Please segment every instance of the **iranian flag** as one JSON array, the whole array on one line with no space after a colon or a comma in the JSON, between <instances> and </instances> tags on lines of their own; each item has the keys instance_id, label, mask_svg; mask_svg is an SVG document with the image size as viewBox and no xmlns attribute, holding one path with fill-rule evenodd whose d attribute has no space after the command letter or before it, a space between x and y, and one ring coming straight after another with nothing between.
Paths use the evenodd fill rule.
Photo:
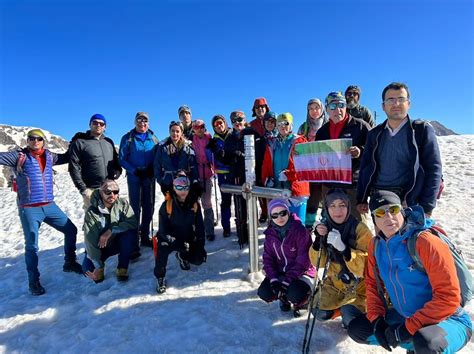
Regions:
<instances>
[{"instance_id":1,"label":"iranian flag","mask_svg":"<svg viewBox=\"0 0 474 354\"><path fill-rule=\"evenodd\" d=\"M294 164L298 180L303 181L341 183L348 184L352 184L352 168L351 155L347 151L352 144L352 139L335 139L333 140L325 140L299 144L295 145Z\"/></svg>"}]
</instances>

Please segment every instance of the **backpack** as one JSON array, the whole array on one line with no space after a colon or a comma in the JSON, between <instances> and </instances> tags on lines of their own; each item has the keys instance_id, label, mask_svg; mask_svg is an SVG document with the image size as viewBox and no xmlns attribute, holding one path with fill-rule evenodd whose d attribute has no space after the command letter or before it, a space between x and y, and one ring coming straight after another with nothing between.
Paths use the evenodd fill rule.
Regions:
<instances>
[{"instance_id":1,"label":"backpack","mask_svg":"<svg viewBox=\"0 0 474 354\"><path fill-rule=\"evenodd\" d=\"M472 299L473 289L473 282L472 275L463 258L461 250L457 249L447 235L446 231L439 226L435 225L426 230L438 237L448 245L453 258L460 287L461 303L461 307L464 307ZM407 240L407 247L410 256L414 262L414 267L421 272L426 273L416 248L416 242L419 234L425 230L420 230L413 233ZM387 308L386 301L382 287L381 279L378 270L377 265L374 266L374 271L378 294L384 302L385 307ZM374 250L373 254L375 259L376 249L380 238L375 237L374 242Z\"/></svg>"},{"instance_id":2,"label":"backpack","mask_svg":"<svg viewBox=\"0 0 474 354\"><path fill-rule=\"evenodd\" d=\"M14 170L12 167L12 174L10 178L12 180L10 180L12 191L17 192L17 177L19 173L21 173L22 166L23 166L26 160L26 155L23 148L22 150L18 150L18 157L16 167Z\"/></svg>"}]
</instances>

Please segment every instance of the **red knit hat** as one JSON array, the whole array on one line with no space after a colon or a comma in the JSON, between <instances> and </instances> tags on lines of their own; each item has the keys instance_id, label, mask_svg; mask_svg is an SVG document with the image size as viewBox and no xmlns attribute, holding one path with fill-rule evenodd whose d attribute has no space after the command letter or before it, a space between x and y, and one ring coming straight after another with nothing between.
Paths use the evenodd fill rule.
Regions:
<instances>
[{"instance_id":1,"label":"red knit hat","mask_svg":"<svg viewBox=\"0 0 474 354\"><path fill-rule=\"evenodd\" d=\"M256 98L253 105L252 112L252 116L254 117L256 116L255 109L258 106L266 106L266 112L270 111L270 108L265 98L263 97L259 97L261 98Z\"/></svg>"}]
</instances>

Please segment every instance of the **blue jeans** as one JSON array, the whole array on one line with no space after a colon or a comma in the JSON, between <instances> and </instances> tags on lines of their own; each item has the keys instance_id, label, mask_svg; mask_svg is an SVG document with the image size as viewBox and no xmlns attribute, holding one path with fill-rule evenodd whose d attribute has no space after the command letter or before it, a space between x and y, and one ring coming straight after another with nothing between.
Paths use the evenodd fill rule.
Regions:
<instances>
[{"instance_id":1,"label":"blue jeans","mask_svg":"<svg viewBox=\"0 0 474 354\"><path fill-rule=\"evenodd\" d=\"M38 232L42 222L44 222L64 234L64 243L65 261L75 261L76 242L77 228L61 209L57 206L54 201L46 205L38 207L19 207L19 215L23 230L25 239L25 260L29 281L32 282L39 280L40 274L38 270Z\"/></svg>"},{"instance_id":2,"label":"blue jeans","mask_svg":"<svg viewBox=\"0 0 474 354\"><path fill-rule=\"evenodd\" d=\"M117 268L123 268L128 269L130 257L130 254L135 246L136 234L136 229L132 229L122 233L116 234L112 241L109 242L105 248L101 249L101 261L104 262L110 257L118 254L118 263ZM94 263L88 258L86 253L82 264L83 272L91 271L92 272L95 268Z\"/></svg>"},{"instance_id":3,"label":"blue jeans","mask_svg":"<svg viewBox=\"0 0 474 354\"><path fill-rule=\"evenodd\" d=\"M139 223L140 223L139 227L140 233L142 238L148 238L150 231L150 224L151 224L154 211L155 193L155 180L148 178L141 179L132 175L127 175L127 181L130 204ZM142 214L141 221L140 218L141 213Z\"/></svg>"}]
</instances>

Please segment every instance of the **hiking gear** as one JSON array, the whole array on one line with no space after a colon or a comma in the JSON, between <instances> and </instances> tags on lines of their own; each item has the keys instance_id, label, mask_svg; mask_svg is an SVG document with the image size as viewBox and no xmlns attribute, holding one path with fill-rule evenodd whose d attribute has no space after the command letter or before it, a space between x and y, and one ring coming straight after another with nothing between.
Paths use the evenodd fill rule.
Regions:
<instances>
[{"instance_id":1,"label":"hiking gear","mask_svg":"<svg viewBox=\"0 0 474 354\"><path fill-rule=\"evenodd\" d=\"M138 261L138 259L141 255L141 253L137 250L130 252L130 258L129 256L130 261L134 262Z\"/></svg>"},{"instance_id":2,"label":"hiking gear","mask_svg":"<svg viewBox=\"0 0 474 354\"><path fill-rule=\"evenodd\" d=\"M260 222L258 223L264 223L268 220L266 215L262 213L260 216L258 221Z\"/></svg>"},{"instance_id":3,"label":"hiking gear","mask_svg":"<svg viewBox=\"0 0 474 354\"><path fill-rule=\"evenodd\" d=\"M214 233L214 213L212 208L208 208L210 209L204 209L204 225L206 238L210 240L215 238Z\"/></svg>"},{"instance_id":4,"label":"hiking gear","mask_svg":"<svg viewBox=\"0 0 474 354\"><path fill-rule=\"evenodd\" d=\"M158 278L157 281L156 291L158 294L162 294L166 292L166 281L164 277L160 278Z\"/></svg>"},{"instance_id":5,"label":"hiking gear","mask_svg":"<svg viewBox=\"0 0 474 354\"><path fill-rule=\"evenodd\" d=\"M325 105L327 106L333 102L341 102L346 103L346 100L343 94L339 91L334 91L329 93L325 100Z\"/></svg>"},{"instance_id":6,"label":"hiking gear","mask_svg":"<svg viewBox=\"0 0 474 354\"><path fill-rule=\"evenodd\" d=\"M276 213L272 213L271 216L272 219L274 220L280 218L278 217L283 217L288 216L289 212L287 210L283 210L281 211Z\"/></svg>"},{"instance_id":7,"label":"hiking gear","mask_svg":"<svg viewBox=\"0 0 474 354\"><path fill-rule=\"evenodd\" d=\"M96 280L93 281L97 284L103 282L105 278L104 271L105 273L105 269L103 266L102 268L98 268L98 270Z\"/></svg>"},{"instance_id":8,"label":"hiking gear","mask_svg":"<svg viewBox=\"0 0 474 354\"><path fill-rule=\"evenodd\" d=\"M147 237L142 236L141 239L140 243L142 247L148 247L153 248L153 244L152 240L151 240Z\"/></svg>"},{"instance_id":9,"label":"hiking gear","mask_svg":"<svg viewBox=\"0 0 474 354\"><path fill-rule=\"evenodd\" d=\"M291 309L291 303L289 302L285 298L281 298L280 301L280 310L283 312L289 312Z\"/></svg>"},{"instance_id":10,"label":"hiking gear","mask_svg":"<svg viewBox=\"0 0 474 354\"><path fill-rule=\"evenodd\" d=\"M383 190L378 190L371 194L369 208L372 213L377 209L382 206L389 205L401 205L402 203L399 196L395 193L393 191Z\"/></svg>"},{"instance_id":11,"label":"hiking gear","mask_svg":"<svg viewBox=\"0 0 474 354\"><path fill-rule=\"evenodd\" d=\"M190 270L190 265L188 260L182 258L180 253L178 250L175 254L175 256L178 261L179 265L182 270Z\"/></svg>"},{"instance_id":12,"label":"hiking gear","mask_svg":"<svg viewBox=\"0 0 474 354\"><path fill-rule=\"evenodd\" d=\"M29 290L31 294L35 296L39 296L45 294L45 288L41 285L39 280L35 280L37 281L30 282L29 285Z\"/></svg>"},{"instance_id":13,"label":"hiking gear","mask_svg":"<svg viewBox=\"0 0 474 354\"><path fill-rule=\"evenodd\" d=\"M387 323L383 317L379 317L374 323L374 335L381 346L388 351L392 351L389 344L385 333L389 328L388 324Z\"/></svg>"},{"instance_id":14,"label":"hiking gear","mask_svg":"<svg viewBox=\"0 0 474 354\"><path fill-rule=\"evenodd\" d=\"M104 122L105 125L107 122L105 116L101 114L93 114L95 115L91 116L89 123L89 125L95 120L100 120Z\"/></svg>"},{"instance_id":15,"label":"hiking gear","mask_svg":"<svg viewBox=\"0 0 474 354\"><path fill-rule=\"evenodd\" d=\"M337 108L341 109L346 107L346 104L342 102L338 102L340 103L331 103L328 105L326 106L330 109L328 110L335 110Z\"/></svg>"},{"instance_id":16,"label":"hiking gear","mask_svg":"<svg viewBox=\"0 0 474 354\"><path fill-rule=\"evenodd\" d=\"M46 137L44 133L41 129L33 129L29 131L28 130L27 136L28 138L33 137L40 137L44 140L46 140Z\"/></svg>"},{"instance_id":17,"label":"hiking gear","mask_svg":"<svg viewBox=\"0 0 474 354\"><path fill-rule=\"evenodd\" d=\"M231 235L231 231L229 230L223 230L223 237L226 238L230 237Z\"/></svg>"},{"instance_id":18,"label":"hiking gear","mask_svg":"<svg viewBox=\"0 0 474 354\"><path fill-rule=\"evenodd\" d=\"M42 137L30 136L26 139L30 142L30 141L34 141L37 142L35 141L41 142L45 140Z\"/></svg>"},{"instance_id":19,"label":"hiking gear","mask_svg":"<svg viewBox=\"0 0 474 354\"><path fill-rule=\"evenodd\" d=\"M65 262L63 266L63 271L66 272L73 272L79 274L83 274L82 267L75 259L74 260L66 261Z\"/></svg>"},{"instance_id":20,"label":"hiking gear","mask_svg":"<svg viewBox=\"0 0 474 354\"><path fill-rule=\"evenodd\" d=\"M374 210L372 214L376 217L381 218L383 218L386 214L390 213L391 215L395 215L399 213L402 209L402 206L400 205L392 205L387 208L378 208Z\"/></svg>"},{"instance_id":21,"label":"hiking gear","mask_svg":"<svg viewBox=\"0 0 474 354\"><path fill-rule=\"evenodd\" d=\"M117 268L116 272L116 276L118 281L127 281L129 279L128 270L129 269L123 268Z\"/></svg>"},{"instance_id":22,"label":"hiking gear","mask_svg":"<svg viewBox=\"0 0 474 354\"><path fill-rule=\"evenodd\" d=\"M271 289L276 298L279 298L282 290L282 284L280 281L276 280L277 281L272 281L270 284Z\"/></svg>"},{"instance_id":23,"label":"hiking gear","mask_svg":"<svg viewBox=\"0 0 474 354\"><path fill-rule=\"evenodd\" d=\"M401 343L403 343L409 341L412 337L411 335L406 328L404 324L401 325L395 328L388 327L385 331L385 337L390 347L395 348Z\"/></svg>"},{"instance_id":24,"label":"hiking gear","mask_svg":"<svg viewBox=\"0 0 474 354\"><path fill-rule=\"evenodd\" d=\"M271 213L273 209L277 207L281 207L289 211L289 206L287 200L277 198L279 199L272 199L268 204L268 212Z\"/></svg>"},{"instance_id":25,"label":"hiking gear","mask_svg":"<svg viewBox=\"0 0 474 354\"><path fill-rule=\"evenodd\" d=\"M191 110L187 105L183 105L179 107L178 111L178 115L179 117L182 113L187 112L191 114L192 114Z\"/></svg>"},{"instance_id":26,"label":"hiking gear","mask_svg":"<svg viewBox=\"0 0 474 354\"><path fill-rule=\"evenodd\" d=\"M215 235L213 234L209 234L211 235L206 235L206 239L209 241L214 241L215 239Z\"/></svg>"},{"instance_id":27,"label":"hiking gear","mask_svg":"<svg viewBox=\"0 0 474 354\"><path fill-rule=\"evenodd\" d=\"M328 235L327 236L327 241L328 245L332 245L334 248L340 252L343 252L346 248L346 246L343 241L342 241L340 232L336 229L329 231Z\"/></svg>"}]
</instances>

